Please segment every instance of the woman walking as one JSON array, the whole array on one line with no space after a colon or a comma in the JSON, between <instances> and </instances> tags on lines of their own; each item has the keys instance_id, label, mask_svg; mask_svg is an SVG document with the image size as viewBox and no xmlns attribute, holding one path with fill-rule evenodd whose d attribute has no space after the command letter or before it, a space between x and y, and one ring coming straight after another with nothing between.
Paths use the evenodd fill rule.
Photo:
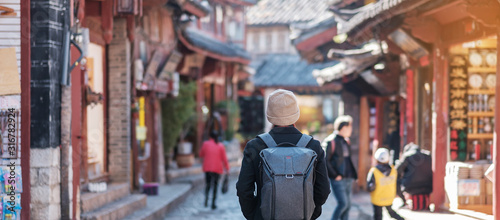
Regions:
<instances>
[{"instance_id":1,"label":"woman walking","mask_svg":"<svg viewBox=\"0 0 500 220\"><path fill-rule=\"evenodd\" d=\"M213 190L212 204L211 209L217 209L216 202L218 184L221 174L224 174L224 168L226 172L229 173L229 165L226 154L224 145L218 142L218 134L215 130L210 133L210 139L204 142L201 149L200 156L203 160L203 170L205 173L206 186L205 193L205 202L204 204L207 208L208 203L210 188L214 189Z\"/></svg>"}]
</instances>

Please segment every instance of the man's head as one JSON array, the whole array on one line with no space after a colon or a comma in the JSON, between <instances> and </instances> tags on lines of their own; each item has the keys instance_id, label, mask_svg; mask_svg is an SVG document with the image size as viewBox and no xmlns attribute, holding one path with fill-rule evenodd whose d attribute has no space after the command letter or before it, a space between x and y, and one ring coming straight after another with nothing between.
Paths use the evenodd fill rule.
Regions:
<instances>
[{"instance_id":1,"label":"man's head","mask_svg":"<svg viewBox=\"0 0 500 220\"><path fill-rule=\"evenodd\" d=\"M297 100L293 92L286 90L279 89L272 92L269 96L267 106L266 116L270 123L274 125L281 126L286 126L294 124L299 118L300 114L299 106L298 105Z\"/></svg>"},{"instance_id":2,"label":"man's head","mask_svg":"<svg viewBox=\"0 0 500 220\"><path fill-rule=\"evenodd\" d=\"M344 136L342 137L348 138L351 136L352 132L352 117L348 115L342 115L337 118L334 123L334 127L335 131L337 131L339 135Z\"/></svg>"},{"instance_id":3,"label":"man's head","mask_svg":"<svg viewBox=\"0 0 500 220\"><path fill-rule=\"evenodd\" d=\"M388 149L384 148L380 148L375 152L374 156L377 161L382 164L386 164L389 163L390 158L389 151Z\"/></svg>"}]
</instances>

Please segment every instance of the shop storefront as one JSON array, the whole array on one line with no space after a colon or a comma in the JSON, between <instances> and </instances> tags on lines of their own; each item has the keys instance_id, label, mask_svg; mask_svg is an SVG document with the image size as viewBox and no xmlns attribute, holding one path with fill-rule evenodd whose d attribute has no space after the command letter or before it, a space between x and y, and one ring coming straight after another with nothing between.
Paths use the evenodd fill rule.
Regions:
<instances>
[{"instance_id":1,"label":"shop storefront","mask_svg":"<svg viewBox=\"0 0 500 220\"><path fill-rule=\"evenodd\" d=\"M450 210L459 209L472 210L492 215L493 184L491 180L485 177L484 173L488 170L492 162L495 120L495 95L497 63L497 36L492 36L473 41L451 46L448 50L449 110L449 159L446 167L445 188L449 204Z\"/></svg>"}]
</instances>

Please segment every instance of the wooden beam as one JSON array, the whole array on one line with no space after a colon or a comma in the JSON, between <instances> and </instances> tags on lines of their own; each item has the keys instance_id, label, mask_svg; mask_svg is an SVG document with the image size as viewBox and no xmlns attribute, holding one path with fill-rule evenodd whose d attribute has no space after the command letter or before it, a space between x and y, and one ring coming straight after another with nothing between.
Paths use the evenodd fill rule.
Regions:
<instances>
[{"instance_id":1,"label":"wooden beam","mask_svg":"<svg viewBox=\"0 0 500 220\"><path fill-rule=\"evenodd\" d=\"M438 211L444 209L445 194L444 187L444 180L446 164L448 159L448 148L446 147L448 144L448 87L448 75L446 65L446 60L444 57L444 49L438 41L433 48L433 62L434 64L433 79L435 86L434 96L435 106L433 113L432 128L432 154L433 186L432 199L435 205L435 209Z\"/></svg>"},{"instance_id":2,"label":"wooden beam","mask_svg":"<svg viewBox=\"0 0 500 220\"><path fill-rule=\"evenodd\" d=\"M360 98L360 125L359 130L360 128L359 141L359 152L358 171L360 178L358 178L358 184L362 189L366 189L367 185L366 178L365 178L368 174L369 169L371 165L371 156L369 153L369 147L370 143L369 131L370 127L369 122L370 115L369 110L368 97L364 96Z\"/></svg>"},{"instance_id":3,"label":"wooden beam","mask_svg":"<svg viewBox=\"0 0 500 220\"><path fill-rule=\"evenodd\" d=\"M113 1L111 0L107 0L103 2L102 3L102 8L101 19L102 23L103 37L107 45L108 44L110 43L113 37Z\"/></svg>"}]
</instances>

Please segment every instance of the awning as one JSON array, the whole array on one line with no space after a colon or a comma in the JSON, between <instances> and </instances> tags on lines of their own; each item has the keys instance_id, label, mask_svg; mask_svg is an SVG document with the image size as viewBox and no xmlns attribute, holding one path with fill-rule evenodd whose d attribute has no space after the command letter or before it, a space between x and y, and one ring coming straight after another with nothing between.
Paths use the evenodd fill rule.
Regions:
<instances>
[{"instance_id":1,"label":"awning","mask_svg":"<svg viewBox=\"0 0 500 220\"><path fill-rule=\"evenodd\" d=\"M242 48L234 44L230 43L223 42L217 39L211 37L206 34L192 28L186 28L178 34L179 39L185 47L186 47L190 50L203 55L219 60L229 62L235 62L243 64L249 64L251 59L251 58L248 52Z\"/></svg>"}]
</instances>

